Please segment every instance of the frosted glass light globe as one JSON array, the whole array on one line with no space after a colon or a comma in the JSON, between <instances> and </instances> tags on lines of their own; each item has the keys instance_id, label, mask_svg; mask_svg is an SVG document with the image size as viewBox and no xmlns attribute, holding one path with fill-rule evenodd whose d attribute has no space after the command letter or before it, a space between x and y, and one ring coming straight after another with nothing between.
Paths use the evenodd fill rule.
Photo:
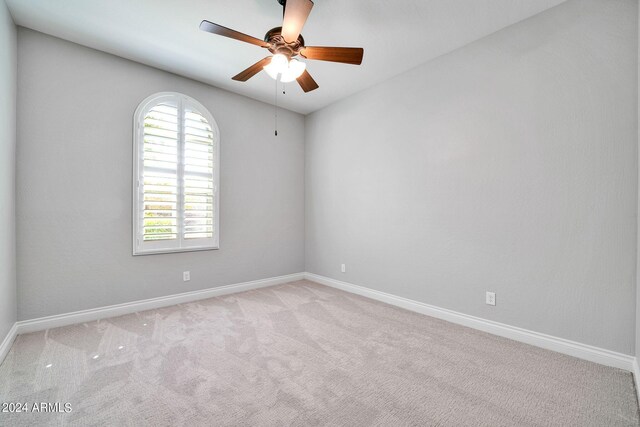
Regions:
<instances>
[{"instance_id":1,"label":"frosted glass light globe","mask_svg":"<svg viewBox=\"0 0 640 427\"><path fill-rule=\"evenodd\" d=\"M306 67L306 63L299 61L295 59L291 59L286 70L282 74L280 80L281 82L286 83L290 82L298 78L305 71Z\"/></svg>"},{"instance_id":2,"label":"frosted glass light globe","mask_svg":"<svg viewBox=\"0 0 640 427\"><path fill-rule=\"evenodd\" d=\"M282 54L275 54L272 58L270 63L263 68L272 79L277 79L278 75L284 73L288 68L288 60L286 56Z\"/></svg>"},{"instance_id":3,"label":"frosted glass light globe","mask_svg":"<svg viewBox=\"0 0 640 427\"><path fill-rule=\"evenodd\" d=\"M306 63L300 61L296 59L288 60L286 56L281 54L275 54L272 58L270 63L263 68L272 79L279 80L284 83L292 82L303 74L306 68Z\"/></svg>"},{"instance_id":4,"label":"frosted glass light globe","mask_svg":"<svg viewBox=\"0 0 640 427\"><path fill-rule=\"evenodd\" d=\"M273 65L279 70L283 70L287 68L288 60L286 56L282 54L276 54L272 57L271 64Z\"/></svg>"}]
</instances>

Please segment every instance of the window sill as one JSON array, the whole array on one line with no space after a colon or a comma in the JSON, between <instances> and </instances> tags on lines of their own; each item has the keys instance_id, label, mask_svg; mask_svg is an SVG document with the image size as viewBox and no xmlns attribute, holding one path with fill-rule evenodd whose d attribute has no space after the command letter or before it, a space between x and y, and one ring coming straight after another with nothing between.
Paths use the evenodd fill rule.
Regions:
<instances>
[{"instance_id":1,"label":"window sill","mask_svg":"<svg viewBox=\"0 0 640 427\"><path fill-rule=\"evenodd\" d=\"M169 249L154 250L142 251L134 251L132 255L135 256L143 256L150 255L167 254L176 253L205 251L220 250L219 246L214 247L197 247L191 248Z\"/></svg>"}]
</instances>

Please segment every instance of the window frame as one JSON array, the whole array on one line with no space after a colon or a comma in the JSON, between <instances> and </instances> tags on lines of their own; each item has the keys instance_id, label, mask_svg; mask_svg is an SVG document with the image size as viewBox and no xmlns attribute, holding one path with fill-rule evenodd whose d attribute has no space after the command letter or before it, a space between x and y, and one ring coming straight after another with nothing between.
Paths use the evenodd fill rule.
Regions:
<instances>
[{"instance_id":1,"label":"window frame","mask_svg":"<svg viewBox=\"0 0 640 427\"><path fill-rule=\"evenodd\" d=\"M220 233L220 135L217 123L206 107L196 100L186 95L176 92L159 92L148 97L140 103L134 114L133 133L133 178L132 187L133 203L132 207L133 221L132 234L133 256L172 253L214 250L219 249ZM142 236L142 222L139 218L142 214L143 187L141 181L143 171L144 151L144 120L147 113L154 107L166 100L176 103L179 115L178 126L178 197L177 206L181 206L177 211L178 220L177 224L178 230L177 239L171 240L143 241ZM183 128L185 111L189 107L195 110L207 120L212 129L214 145L213 150L214 157L213 168L213 228L214 232L212 238L193 239L192 244L185 244L184 234L184 160L185 140Z\"/></svg>"}]
</instances>

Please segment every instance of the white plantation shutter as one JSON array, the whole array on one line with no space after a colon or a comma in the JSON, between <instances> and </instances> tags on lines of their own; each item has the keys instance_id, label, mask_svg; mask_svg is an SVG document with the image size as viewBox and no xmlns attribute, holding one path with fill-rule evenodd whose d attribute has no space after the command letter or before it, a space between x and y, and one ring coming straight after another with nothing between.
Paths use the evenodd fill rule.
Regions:
<instances>
[{"instance_id":1,"label":"white plantation shutter","mask_svg":"<svg viewBox=\"0 0 640 427\"><path fill-rule=\"evenodd\" d=\"M143 147L141 191L143 197L141 209L142 214L139 218L142 222L141 233L143 241L168 240L176 240L178 236L178 200L179 196L178 181L179 147L180 143L178 124L179 115L178 106L170 103L154 105L145 115L142 123L143 127Z\"/></svg>"},{"instance_id":2,"label":"white plantation shutter","mask_svg":"<svg viewBox=\"0 0 640 427\"><path fill-rule=\"evenodd\" d=\"M144 100L136 112L134 127L135 136L134 147L134 255L156 253L214 249L218 248L219 236L218 196L219 160L219 133L214 120L202 105L187 96L175 93L161 93Z\"/></svg>"},{"instance_id":3,"label":"white plantation shutter","mask_svg":"<svg viewBox=\"0 0 640 427\"><path fill-rule=\"evenodd\" d=\"M213 217L214 191L214 182L212 178L214 170L214 149L213 130L208 120L197 111L190 108L185 108L185 135L184 170L184 239L212 238L214 230Z\"/></svg>"}]
</instances>

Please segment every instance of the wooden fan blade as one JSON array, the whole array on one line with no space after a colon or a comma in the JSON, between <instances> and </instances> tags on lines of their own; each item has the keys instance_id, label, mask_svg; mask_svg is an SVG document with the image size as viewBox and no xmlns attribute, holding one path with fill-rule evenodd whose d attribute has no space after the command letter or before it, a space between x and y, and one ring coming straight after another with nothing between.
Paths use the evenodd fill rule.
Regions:
<instances>
[{"instance_id":1,"label":"wooden fan blade","mask_svg":"<svg viewBox=\"0 0 640 427\"><path fill-rule=\"evenodd\" d=\"M238 74L231 79L244 82L248 80L259 72L262 71L263 67L269 64L271 59L271 56L264 58Z\"/></svg>"},{"instance_id":2,"label":"wooden fan blade","mask_svg":"<svg viewBox=\"0 0 640 427\"><path fill-rule=\"evenodd\" d=\"M301 76L296 79L299 84L305 93L308 92L312 91L318 88L319 87L318 85L308 72L305 70Z\"/></svg>"},{"instance_id":3,"label":"wooden fan blade","mask_svg":"<svg viewBox=\"0 0 640 427\"><path fill-rule=\"evenodd\" d=\"M219 35L252 44L263 47L270 46L264 41L237 31L228 28L211 22L206 20L203 20L200 25L200 29L207 32Z\"/></svg>"},{"instance_id":4,"label":"wooden fan blade","mask_svg":"<svg viewBox=\"0 0 640 427\"><path fill-rule=\"evenodd\" d=\"M315 47L304 47L299 54L308 59L344 63L356 65L360 65L362 62L364 52L364 48L338 47Z\"/></svg>"},{"instance_id":5,"label":"wooden fan blade","mask_svg":"<svg viewBox=\"0 0 640 427\"><path fill-rule=\"evenodd\" d=\"M284 16L281 34L285 41L290 43L296 41L302 30L314 4L312 0L287 0L285 6Z\"/></svg>"}]
</instances>

